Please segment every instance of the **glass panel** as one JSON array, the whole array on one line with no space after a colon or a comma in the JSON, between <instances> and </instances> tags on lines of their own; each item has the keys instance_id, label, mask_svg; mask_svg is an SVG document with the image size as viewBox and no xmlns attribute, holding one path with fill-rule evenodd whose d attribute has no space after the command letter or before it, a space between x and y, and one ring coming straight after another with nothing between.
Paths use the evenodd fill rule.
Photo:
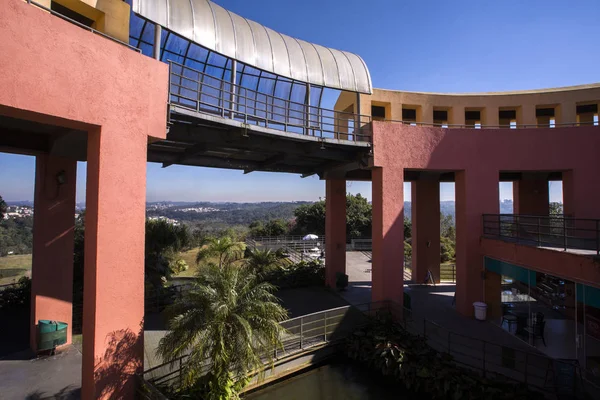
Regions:
<instances>
[{"instance_id":1,"label":"glass panel","mask_svg":"<svg viewBox=\"0 0 600 400\"><path fill-rule=\"evenodd\" d=\"M152 22L147 22L142 33L141 40L149 44L153 44L154 40L155 24L151 23Z\"/></svg>"}]
</instances>

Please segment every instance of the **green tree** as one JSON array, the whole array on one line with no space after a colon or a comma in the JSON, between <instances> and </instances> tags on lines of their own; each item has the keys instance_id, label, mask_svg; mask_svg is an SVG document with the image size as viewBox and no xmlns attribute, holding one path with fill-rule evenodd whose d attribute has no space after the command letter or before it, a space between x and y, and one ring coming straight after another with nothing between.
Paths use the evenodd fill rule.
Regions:
<instances>
[{"instance_id":1,"label":"green tree","mask_svg":"<svg viewBox=\"0 0 600 400\"><path fill-rule=\"evenodd\" d=\"M8 207L7 206L6 202L3 199L1 195L0 198L0 220L2 220L7 212Z\"/></svg>"},{"instance_id":2,"label":"green tree","mask_svg":"<svg viewBox=\"0 0 600 400\"><path fill-rule=\"evenodd\" d=\"M348 194L346 198L346 230L347 238L371 237L372 233L372 206L368 203L367 199L359 193L356 196Z\"/></svg>"},{"instance_id":3,"label":"green tree","mask_svg":"<svg viewBox=\"0 0 600 400\"><path fill-rule=\"evenodd\" d=\"M282 253L274 252L269 249L252 249L244 259L246 267L255 272L257 275L262 276L266 273L278 268L282 265L283 258Z\"/></svg>"},{"instance_id":4,"label":"green tree","mask_svg":"<svg viewBox=\"0 0 600 400\"><path fill-rule=\"evenodd\" d=\"M554 216L561 215L564 213L563 210L563 204L558 202L552 202L549 204L550 210L549 208L549 213L552 217L553 214Z\"/></svg>"},{"instance_id":5,"label":"green tree","mask_svg":"<svg viewBox=\"0 0 600 400\"><path fill-rule=\"evenodd\" d=\"M212 237L207 238L200 249L197 254L196 261L199 264L210 261L212 259L216 259L218 267L221 268L236 261L240 260L243 256L245 248L245 243L236 241L228 236L223 236L218 238Z\"/></svg>"},{"instance_id":6,"label":"green tree","mask_svg":"<svg viewBox=\"0 0 600 400\"><path fill-rule=\"evenodd\" d=\"M280 340L283 329L279 323L287 317L287 313L273 294L275 287L266 282L261 282L250 269L231 263L220 266L214 263L205 263L191 288L169 310L172 316L169 325L170 330L160 342L156 353L167 362L172 361L184 355L189 355L182 364L183 390L195 397L220 400L239 399L238 393L248 381L247 374L262 367L264 358L272 365L273 348L282 346ZM202 372L208 368L208 374L203 376ZM222 246L215 253L221 252Z\"/></svg>"},{"instance_id":7,"label":"green tree","mask_svg":"<svg viewBox=\"0 0 600 400\"><path fill-rule=\"evenodd\" d=\"M368 203L367 199L359 194L355 195L348 194L346 198L346 234L348 238L370 237L372 233L372 206ZM325 201L321 200L312 204L308 204L302 205L295 210L294 215L296 216L294 233L300 235L311 234L324 235L325 231Z\"/></svg>"},{"instance_id":8,"label":"green tree","mask_svg":"<svg viewBox=\"0 0 600 400\"><path fill-rule=\"evenodd\" d=\"M411 238L412 236L412 222L408 218L404 217L404 239L406 240Z\"/></svg>"},{"instance_id":9,"label":"green tree","mask_svg":"<svg viewBox=\"0 0 600 400\"><path fill-rule=\"evenodd\" d=\"M250 236L254 237L269 236L285 236L288 232L288 225L285 220L279 219L271 219L265 224L261 221L256 221L252 222L249 226L250 230Z\"/></svg>"},{"instance_id":10,"label":"green tree","mask_svg":"<svg viewBox=\"0 0 600 400\"><path fill-rule=\"evenodd\" d=\"M176 225L164 220L146 220L146 227L145 254L145 270L146 280L156 287L162 286L164 279L170 279L172 273L179 269L177 263L179 253L188 248L193 244L192 236L185 225Z\"/></svg>"},{"instance_id":11,"label":"green tree","mask_svg":"<svg viewBox=\"0 0 600 400\"><path fill-rule=\"evenodd\" d=\"M312 204L305 204L298 207L294 212L295 220L296 224L295 229L295 233L300 235L311 234L324 235L325 231L325 200L321 200Z\"/></svg>"},{"instance_id":12,"label":"green tree","mask_svg":"<svg viewBox=\"0 0 600 400\"><path fill-rule=\"evenodd\" d=\"M455 223L454 218L451 214L446 214L440 213L440 220L441 236L447 238L455 240L456 234Z\"/></svg>"}]
</instances>

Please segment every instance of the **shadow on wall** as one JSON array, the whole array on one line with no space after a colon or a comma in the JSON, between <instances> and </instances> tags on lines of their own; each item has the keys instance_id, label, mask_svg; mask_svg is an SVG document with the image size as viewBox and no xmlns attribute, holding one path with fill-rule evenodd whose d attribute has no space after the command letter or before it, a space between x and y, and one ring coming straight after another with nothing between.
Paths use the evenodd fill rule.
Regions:
<instances>
[{"instance_id":1,"label":"shadow on wall","mask_svg":"<svg viewBox=\"0 0 600 400\"><path fill-rule=\"evenodd\" d=\"M142 357L143 351L143 320L137 333L128 329L120 330L110 333L107 337L108 345L103 357L97 357L95 363L95 374L94 378L96 385L96 397L103 398L128 398L135 390L135 380L132 379L134 374L141 373L143 369Z\"/></svg>"}]
</instances>

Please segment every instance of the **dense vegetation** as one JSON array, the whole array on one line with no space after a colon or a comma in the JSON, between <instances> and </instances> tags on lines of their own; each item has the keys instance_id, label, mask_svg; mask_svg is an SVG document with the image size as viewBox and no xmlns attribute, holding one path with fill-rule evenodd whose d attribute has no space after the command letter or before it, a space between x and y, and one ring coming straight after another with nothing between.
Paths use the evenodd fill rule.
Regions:
<instances>
[{"instance_id":1,"label":"dense vegetation","mask_svg":"<svg viewBox=\"0 0 600 400\"><path fill-rule=\"evenodd\" d=\"M26 217L4 219L0 218L0 257L5 256L11 252L15 254L29 254L32 252L33 240L33 217L25 216Z\"/></svg>"},{"instance_id":2,"label":"dense vegetation","mask_svg":"<svg viewBox=\"0 0 600 400\"><path fill-rule=\"evenodd\" d=\"M265 281L264 274L278 268L278 255L269 252L252 251L244 259L245 245L228 237L206 239L198 254L199 272L193 284L167 312L170 316L169 331L159 344L157 353L165 362L174 361L183 356L181 363L182 386L174 393L169 393L171 398L200 398L220 400L239 399L238 394L247 383L251 372L260 370L264 362L272 363L273 349L281 346L281 336L284 330L279 323L287 317L287 313L273 293L276 287Z\"/></svg>"},{"instance_id":3,"label":"dense vegetation","mask_svg":"<svg viewBox=\"0 0 600 400\"><path fill-rule=\"evenodd\" d=\"M482 378L473 370L457 366L450 355L439 353L431 348L423 337L412 335L389 319L380 318L372 321L369 325L356 332L348 338L346 350L348 356L392 379L396 380L412 392L436 399L473 400L477 399L494 400L544 399L541 393L530 391L525 384L515 384Z\"/></svg>"}]
</instances>

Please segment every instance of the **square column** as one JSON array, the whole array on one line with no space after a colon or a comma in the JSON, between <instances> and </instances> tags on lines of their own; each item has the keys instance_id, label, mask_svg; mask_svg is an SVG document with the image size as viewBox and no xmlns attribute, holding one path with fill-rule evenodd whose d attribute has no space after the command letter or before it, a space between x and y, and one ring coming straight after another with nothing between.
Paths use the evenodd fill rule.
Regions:
<instances>
[{"instance_id":1,"label":"square column","mask_svg":"<svg viewBox=\"0 0 600 400\"><path fill-rule=\"evenodd\" d=\"M482 213L497 214L499 210L499 171L485 170L480 165L467 170L455 172L456 220L456 308L459 313L468 316L473 316L473 302L483 301L483 290L484 282L482 281L483 259L480 248L480 238L482 234Z\"/></svg>"},{"instance_id":2,"label":"square column","mask_svg":"<svg viewBox=\"0 0 600 400\"><path fill-rule=\"evenodd\" d=\"M143 363L144 274L145 215L147 138L144 132L131 131L123 135L122 126L116 126L99 128L88 133L88 152L85 242L82 385L82 399L135 398L135 383L134 374L142 371Z\"/></svg>"},{"instance_id":3,"label":"square column","mask_svg":"<svg viewBox=\"0 0 600 400\"><path fill-rule=\"evenodd\" d=\"M502 289L501 280L501 275L495 272L487 270L485 271L484 290L484 301L487 305L487 318L498 318L502 317L502 310L501 293Z\"/></svg>"},{"instance_id":4,"label":"square column","mask_svg":"<svg viewBox=\"0 0 600 400\"><path fill-rule=\"evenodd\" d=\"M421 283L425 280L428 270L432 272L433 278L437 284L440 280L440 203L440 186L438 180L420 180L411 183L412 211L412 275L414 283Z\"/></svg>"},{"instance_id":5,"label":"square column","mask_svg":"<svg viewBox=\"0 0 600 400\"><path fill-rule=\"evenodd\" d=\"M404 171L400 168L373 168L372 173L372 239L373 243L372 268L372 302L388 300L403 304L403 289L404 243L404 195L403 191L404 177Z\"/></svg>"},{"instance_id":6,"label":"square column","mask_svg":"<svg viewBox=\"0 0 600 400\"><path fill-rule=\"evenodd\" d=\"M339 179L328 179L326 182L326 210L325 251L326 285L332 288L336 287L337 272L346 273L346 181Z\"/></svg>"},{"instance_id":7,"label":"square column","mask_svg":"<svg viewBox=\"0 0 600 400\"><path fill-rule=\"evenodd\" d=\"M513 182L513 203L514 205L513 214L520 215L524 215L545 216L549 215L549 188L547 179L523 179L518 181Z\"/></svg>"},{"instance_id":8,"label":"square column","mask_svg":"<svg viewBox=\"0 0 600 400\"><path fill-rule=\"evenodd\" d=\"M600 209L597 207L600 203L600 179L595 168L591 167L587 168L581 168L562 172L563 196L563 211L565 215L571 216L577 218L600 218Z\"/></svg>"},{"instance_id":9,"label":"square column","mask_svg":"<svg viewBox=\"0 0 600 400\"><path fill-rule=\"evenodd\" d=\"M36 156L36 173L34 201L33 252L32 269L30 346L35 352L37 348L37 321L43 319L60 321L68 324L67 335L67 344L71 344L72 330L73 262L76 189L76 172L77 162L74 160L46 155Z\"/></svg>"}]
</instances>

